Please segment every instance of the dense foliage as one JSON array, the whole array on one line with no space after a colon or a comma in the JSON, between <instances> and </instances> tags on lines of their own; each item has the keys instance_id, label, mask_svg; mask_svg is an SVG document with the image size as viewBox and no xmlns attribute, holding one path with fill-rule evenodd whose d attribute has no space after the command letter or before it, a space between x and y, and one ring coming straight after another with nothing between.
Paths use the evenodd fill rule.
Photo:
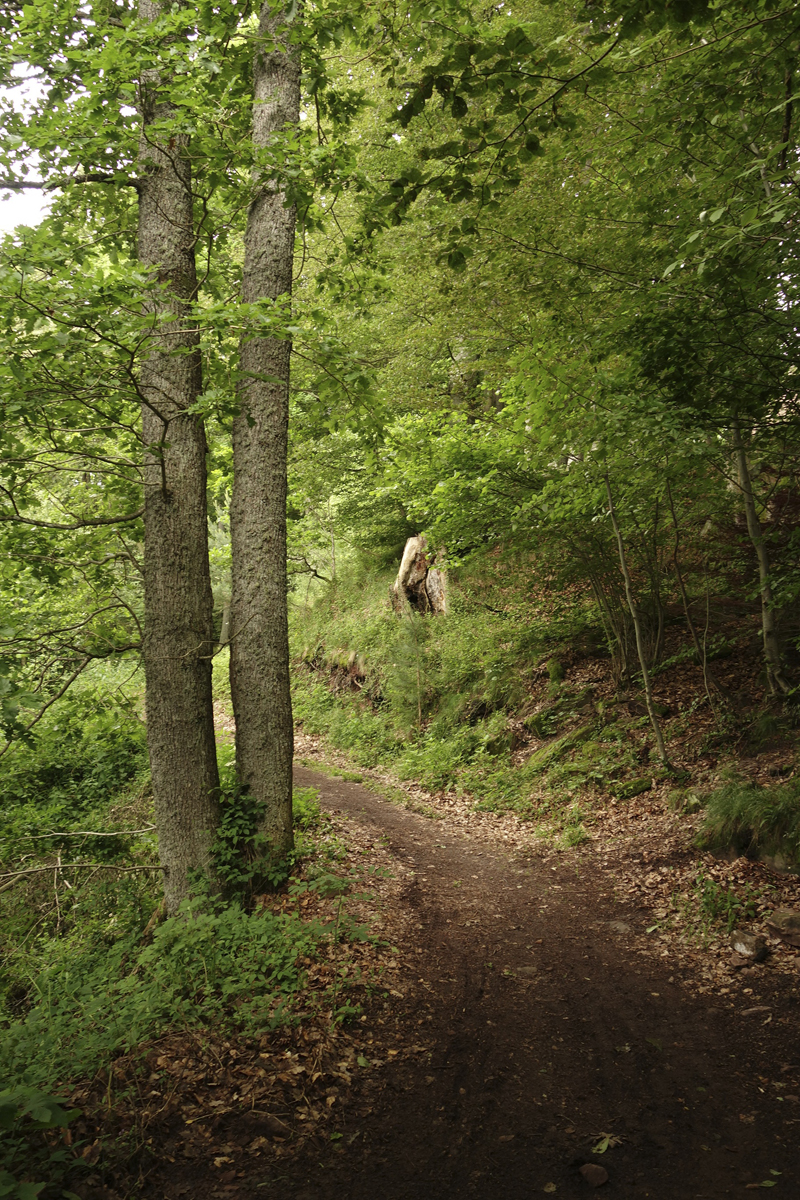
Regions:
<instances>
[{"instance_id":1,"label":"dense foliage","mask_svg":"<svg viewBox=\"0 0 800 1200\"><path fill-rule=\"evenodd\" d=\"M152 126L169 149L175 137L190 161L197 285L182 311L199 362L192 416L205 430L216 636L231 641L229 505L242 338L292 339L288 524L297 717L305 729L433 789L462 788L489 812L510 808L571 846L586 837L588 795L628 796L669 775L686 804L676 750L701 709L708 722L692 753L792 738L800 670L800 438L798 434L796 52L800 8L770 0L523 0L509 12L504 4L306 5L289 38L304 67L301 121L258 150L250 136L256 6L244 2L156 7L145 21L132 0L95 4L51 0L2 12L0 191L34 188L52 201L42 224L7 234L0 244L0 720L7 742L0 755L3 1066L9 1078L45 1085L180 1023L256 1030L288 1017L303 977L301 958L331 934L251 907L261 888L284 886L294 863L275 860L258 828L262 813L223 754L222 805L212 856L216 885L142 939L160 892L141 705L144 462L170 449L143 441L141 373L154 343L176 333L163 278L142 268L136 243L142 140L139 92L155 71L169 78L170 113ZM293 295L246 304L239 300L245 226L256 180L280 184L298 216ZM798 856L798 797L792 780L766 789L735 778L707 791L710 839ZM422 532L450 573L450 613L442 620L392 608L387 594L407 537ZM678 712L658 702L659 678L692 668L692 696ZM737 655L750 673L737 691L719 677L715 663ZM601 664L609 694L566 670L583 660Z\"/></svg>"}]
</instances>

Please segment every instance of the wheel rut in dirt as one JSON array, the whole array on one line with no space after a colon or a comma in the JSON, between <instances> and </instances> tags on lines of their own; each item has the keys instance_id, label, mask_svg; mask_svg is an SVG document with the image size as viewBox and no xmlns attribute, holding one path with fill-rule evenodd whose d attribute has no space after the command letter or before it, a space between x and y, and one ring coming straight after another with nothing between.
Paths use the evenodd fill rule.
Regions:
<instances>
[{"instance_id":1,"label":"wheel rut in dirt","mask_svg":"<svg viewBox=\"0 0 800 1200\"><path fill-rule=\"evenodd\" d=\"M632 952L625 934L644 920L642 914L613 904L607 895L613 885L588 847L572 852L554 865L540 857L505 853L488 841L388 802L361 786L296 766L295 783L318 788L322 806L381 833L408 879L402 901L413 912L414 945L400 948L415 970L396 1013L405 1032L426 1048L415 1060L388 1065L368 1115L344 1113L343 1137L329 1153L305 1151L274 1175L283 1192L303 1200L474 1196L514 1198L548 1194L576 1198L593 1192L579 1168L593 1162L608 1172L608 1195L676 1200L729 1196L774 1182L778 1195L800 1195L799 1104L777 1092L797 1092L796 1011L789 996L778 993L761 1013L727 1012L687 995L674 968Z\"/></svg>"}]
</instances>

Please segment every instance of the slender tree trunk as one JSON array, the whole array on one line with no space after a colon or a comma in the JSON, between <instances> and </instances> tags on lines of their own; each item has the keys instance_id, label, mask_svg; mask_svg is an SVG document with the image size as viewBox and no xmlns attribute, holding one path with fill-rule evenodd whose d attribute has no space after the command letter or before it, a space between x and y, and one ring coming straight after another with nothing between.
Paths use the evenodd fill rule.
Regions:
<instances>
[{"instance_id":1,"label":"slender tree trunk","mask_svg":"<svg viewBox=\"0 0 800 1200\"><path fill-rule=\"evenodd\" d=\"M708 666L707 660L705 635L701 644L691 613L688 595L679 562L680 532L670 483L667 478L667 494L675 535L672 558L686 620L697 656L703 671L704 688L709 705L716 720L718 716L711 690L712 685L718 694L722 697L722 691L718 682Z\"/></svg>"},{"instance_id":2,"label":"slender tree trunk","mask_svg":"<svg viewBox=\"0 0 800 1200\"><path fill-rule=\"evenodd\" d=\"M230 600L226 600L224 603L219 642L220 646L228 645L230 641Z\"/></svg>"},{"instance_id":3,"label":"slender tree trunk","mask_svg":"<svg viewBox=\"0 0 800 1200\"><path fill-rule=\"evenodd\" d=\"M653 730L660 759L665 766L669 764L659 720L654 707L651 683L644 647L639 613L634 597L632 583L625 553L624 544L616 515L608 473L605 473L605 481L610 515L618 547L621 567L625 583L626 596L634 627L638 657L644 685L646 705Z\"/></svg>"},{"instance_id":4,"label":"slender tree trunk","mask_svg":"<svg viewBox=\"0 0 800 1200\"><path fill-rule=\"evenodd\" d=\"M232 565L231 636L231 686L236 728L236 756L240 781L263 806L263 830L278 853L292 847L291 783L293 739L289 673L286 555L286 476L289 374L291 343L286 338L244 338L241 348L240 411L233 428L234 478L231 507ZM249 209L245 242L243 300L249 302L291 295L295 210L285 206L283 188L273 176L256 179L256 192ZM268 147L280 131L299 123L300 65L295 49L279 45L287 17L266 3L262 6L259 31L264 43L255 56L254 75L253 144L257 151Z\"/></svg>"},{"instance_id":5,"label":"slender tree trunk","mask_svg":"<svg viewBox=\"0 0 800 1200\"><path fill-rule=\"evenodd\" d=\"M743 502L749 536L756 552L758 562L762 615L762 634L768 685L771 695L787 695L792 689L790 682L786 679L781 662L780 641L775 619L774 600L771 586L769 557L756 507L748 461L739 420L735 417L732 422L739 488Z\"/></svg>"},{"instance_id":6,"label":"slender tree trunk","mask_svg":"<svg viewBox=\"0 0 800 1200\"><path fill-rule=\"evenodd\" d=\"M187 317L196 288L191 173L186 137L175 135L165 145L151 127L174 116L164 79L149 70L142 79L138 255L163 287L149 302L154 331L140 377L144 448L145 528L144 581L145 603L144 651L148 745L167 911L174 912L191 887L190 872L209 869L209 850L218 821L218 779L211 690L212 601L207 542L206 483L206 439L201 421L187 411L200 394L201 376L199 338ZM140 0L139 15L146 21L156 20L161 9L149 0Z\"/></svg>"}]
</instances>

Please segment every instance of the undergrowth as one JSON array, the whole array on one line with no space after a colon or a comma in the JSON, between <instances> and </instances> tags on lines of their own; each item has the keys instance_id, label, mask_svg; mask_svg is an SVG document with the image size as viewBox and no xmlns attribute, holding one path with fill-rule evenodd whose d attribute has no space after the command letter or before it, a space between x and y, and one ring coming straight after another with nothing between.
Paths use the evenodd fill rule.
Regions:
<instances>
[{"instance_id":1,"label":"undergrowth","mask_svg":"<svg viewBox=\"0 0 800 1200\"><path fill-rule=\"evenodd\" d=\"M352 990L366 982L334 946L371 937L350 915L347 904L361 881L339 867L345 851L331 832L314 789L297 789L294 795L295 849L288 859L276 860L258 831L260 812L236 786L232 746L220 745L224 813L215 848L220 888L196 879L196 895L174 916L158 922L161 891L143 727L133 699L88 686L53 707L27 741L16 743L0 761L0 922L3 950L0 972L0 1097L0 1196L32 1200L47 1182L47 1195L72 1196L61 1186L76 1166L56 1136L64 1113L50 1093L94 1072L117 1056L174 1029L250 1038L320 1010L336 1023L361 1011ZM307 894L330 900L334 910L309 919L302 898ZM328 983L309 985L309 971L316 963L333 961ZM290 904L270 904L258 894L283 888ZM50 1100L52 1124L44 1115Z\"/></svg>"},{"instance_id":2,"label":"undergrowth","mask_svg":"<svg viewBox=\"0 0 800 1200\"><path fill-rule=\"evenodd\" d=\"M705 806L705 820L701 838L703 844L710 847L726 848L731 847L740 853L753 855L757 854L780 855L796 868L800 868L800 779L796 778L764 788L741 780L727 781L708 795Z\"/></svg>"},{"instance_id":3,"label":"undergrowth","mask_svg":"<svg viewBox=\"0 0 800 1200\"><path fill-rule=\"evenodd\" d=\"M314 607L296 606L292 618L292 644L297 663L293 684L294 717L307 734L320 734L364 767L388 766L401 779L414 780L432 791L455 789L470 794L482 810L512 810L529 819L548 818L562 828L577 828L567 812L581 784L611 777L618 767L582 756L580 748L604 723L590 695L568 688L556 650L564 641L596 640L598 634L591 606L578 605L546 616L534 610L513 586L503 592L504 609L486 604L483 582L464 573L458 585L451 581L448 617L434 620L408 611L399 618L387 600L391 576L355 570L317 597ZM524 731L548 743L521 763L514 753L520 741L519 712L524 713L536 678L548 678L547 704L524 717ZM567 802L563 820L556 815Z\"/></svg>"},{"instance_id":4,"label":"undergrowth","mask_svg":"<svg viewBox=\"0 0 800 1200\"><path fill-rule=\"evenodd\" d=\"M180 913L157 926L151 944L142 948L132 933L108 947L83 946L82 952L56 956L34 978L26 1017L5 1026L0 1053L0 1070L5 1078L39 1084L83 1076L112 1057L172 1028L191 1029L218 1027L253 1034L272 1028L289 1018L293 997L302 987L303 972L298 960L312 951L325 934L323 928L293 916L261 911L250 913L236 905L215 906L205 899L184 902Z\"/></svg>"},{"instance_id":5,"label":"undergrowth","mask_svg":"<svg viewBox=\"0 0 800 1200\"><path fill-rule=\"evenodd\" d=\"M0 1072L4 1078L42 1085L83 1075L119 1053L173 1028L234 1030L249 1036L294 1019L305 976L302 961L345 931L350 939L366 934L338 919L336 926L303 919L298 913L275 913L264 907L250 912L243 901L203 894L184 903L180 913L156 925L149 944L142 944L143 913L123 910L115 927L102 936L85 937L76 929L70 935L23 939L11 954L7 969L26 990L4 1017L0 1051ZM303 855L310 867L301 888L334 895L336 850L311 833L323 821L312 789L301 789L297 803L301 840L295 862ZM155 906L157 888L151 887L151 903Z\"/></svg>"},{"instance_id":6,"label":"undergrowth","mask_svg":"<svg viewBox=\"0 0 800 1200\"><path fill-rule=\"evenodd\" d=\"M118 804L146 780L148 771L145 729L137 714L133 700L91 686L71 692L43 718L27 741L15 743L0 759L0 864L23 850L36 851L35 840L51 839L55 829L62 834L50 844L66 854L77 845L68 830L91 828L94 815L107 822L110 797ZM105 850L112 855L119 847L111 843Z\"/></svg>"}]
</instances>

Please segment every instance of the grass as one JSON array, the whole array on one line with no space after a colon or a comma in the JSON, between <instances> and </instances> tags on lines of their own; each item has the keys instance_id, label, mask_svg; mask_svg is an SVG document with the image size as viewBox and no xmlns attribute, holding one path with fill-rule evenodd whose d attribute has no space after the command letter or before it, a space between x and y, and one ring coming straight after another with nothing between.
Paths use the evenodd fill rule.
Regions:
<instances>
[{"instance_id":1,"label":"grass","mask_svg":"<svg viewBox=\"0 0 800 1200\"><path fill-rule=\"evenodd\" d=\"M705 806L705 819L701 835L702 845L709 847L724 848L733 847L741 854L781 856L792 868L800 869L800 779L792 779L766 788L739 779L727 782L709 794Z\"/></svg>"}]
</instances>

